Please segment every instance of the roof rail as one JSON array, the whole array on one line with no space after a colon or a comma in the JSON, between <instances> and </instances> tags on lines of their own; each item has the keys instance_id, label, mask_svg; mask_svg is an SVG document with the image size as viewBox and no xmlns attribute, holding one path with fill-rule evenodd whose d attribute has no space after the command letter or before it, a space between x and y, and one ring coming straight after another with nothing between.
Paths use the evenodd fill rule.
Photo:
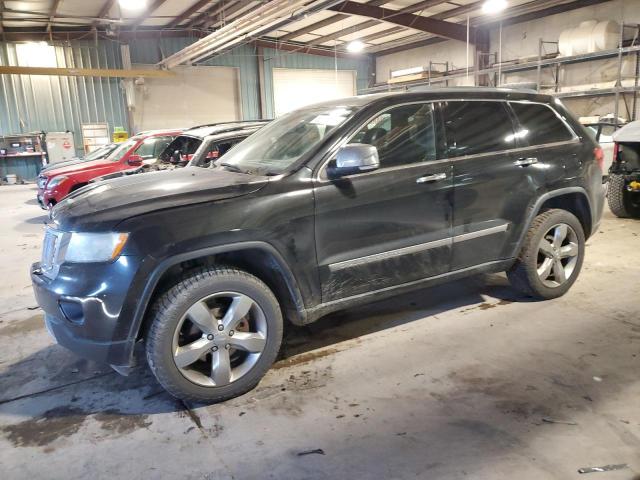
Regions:
<instances>
[{"instance_id":1,"label":"roof rail","mask_svg":"<svg viewBox=\"0 0 640 480\"><path fill-rule=\"evenodd\" d=\"M237 124L249 124L253 123L256 124L263 123L267 123L271 121L271 119L261 119L257 120L243 120L224 122L220 122L208 124L199 125L191 127L185 130L186 131L202 128L212 127L224 125Z\"/></svg>"}]
</instances>

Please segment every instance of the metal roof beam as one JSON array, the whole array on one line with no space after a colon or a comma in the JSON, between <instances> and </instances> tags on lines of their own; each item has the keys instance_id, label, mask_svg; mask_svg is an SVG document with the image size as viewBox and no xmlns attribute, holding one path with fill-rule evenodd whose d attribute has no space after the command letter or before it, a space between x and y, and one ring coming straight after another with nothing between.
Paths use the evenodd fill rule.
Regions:
<instances>
[{"instance_id":1,"label":"metal roof beam","mask_svg":"<svg viewBox=\"0 0 640 480\"><path fill-rule=\"evenodd\" d=\"M99 12L97 16L97 19L93 21L92 26L94 28L95 28L100 24L99 19L105 18L109 13L116 1L117 0L106 0Z\"/></svg>"},{"instance_id":2,"label":"metal roof beam","mask_svg":"<svg viewBox=\"0 0 640 480\"><path fill-rule=\"evenodd\" d=\"M347 1L332 8L335 11L371 18L376 20L367 21L357 25L358 30L351 28L315 39L313 43L320 44L340 37L361 30L377 25L379 21L395 24L399 26L433 34L444 38L462 41L466 41L467 35L466 27L456 24L414 14L403 11L399 11L358 3L351 1ZM476 35L472 28L470 34L472 38Z\"/></svg>"},{"instance_id":3,"label":"metal roof beam","mask_svg":"<svg viewBox=\"0 0 640 480\"><path fill-rule=\"evenodd\" d=\"M166 28L174 28L180 25L184 21L188 19L201 8L207 4L211 2L211 0L200 0L181 13L179 15L166 25ZM215 2L216 4L220 2Z\"/></svg>"},{"instance_id":4,"label":"metal roof beam","mask_svg":"<svg viewBox=\"0 0 640 480\"><path fill-rule=\"evenodd\" d=\"M134 20L134 21L131 25L134 30L139 26L152 15L155 10L156 10L166 2L166 0L156 0L146 9L147 10Z\"/></svg>"},{"instance_id":5,"label":"metal roof beam","mask_svg":"<svg viewBox=\"0 0 640 480\"><path fill-rule=\"evenodd\" d=\"M48 34L51 30L53 22L54 22L56 13L61 2L61 0L54 0L54 2L50 10L49 16L49 20L46 27L46 31Z\"/></svg>"},{"instance_id":6,"label":"metal roof beam","mask_svg":"<svg viewBox=\"0 0 640 480\"><path fill-rule=\"evenodd\" d=\"M291 40L300 36L304 35L346 19L350 17L348 14L337 14L297 30L280 37L279 40L286 41ZM366 3L369 5L380 6L390 2L390 0L375 0ZM441 4L443 0L438 0Z\"/></svg>"}]
</instances>

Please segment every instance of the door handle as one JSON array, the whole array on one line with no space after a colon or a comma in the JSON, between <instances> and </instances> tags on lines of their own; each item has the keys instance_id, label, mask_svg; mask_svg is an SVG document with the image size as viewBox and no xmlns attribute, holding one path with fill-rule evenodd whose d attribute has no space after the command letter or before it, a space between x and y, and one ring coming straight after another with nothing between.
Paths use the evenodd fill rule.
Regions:
<instances>
[{"instance_id":1,"label":"door handle","mask_svg":"<svg viewBox=\"0 0 640 480\"><path fill-rule=\"evenodd\" d=\"M532 165L538 163L538 159L534 157L531 157L527 158L521 158L515 161L515 165L522 167L524 167Z\"/></svg>"},{"instance_id":2,"label":"door handle","mask_svg":"<svg viewBox=\"0 0 640 480\"><path fill-rule=\"evenodd\" d=\"M447 174L445 173L441 173L437 174L429 175L421 177L416 180L416 183L421 184L439 181L447 178Z\"/></svg>"}]
</instances>

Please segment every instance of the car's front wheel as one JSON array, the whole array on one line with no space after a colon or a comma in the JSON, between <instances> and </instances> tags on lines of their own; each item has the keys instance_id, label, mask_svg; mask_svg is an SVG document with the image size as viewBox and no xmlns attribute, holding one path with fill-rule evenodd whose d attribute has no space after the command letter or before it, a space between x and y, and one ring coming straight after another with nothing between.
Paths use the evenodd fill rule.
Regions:
<instances>
[{"instance_id":1,"label":"car's front wheel","mask_svg":"<svg viewBox=\"0 0 640 480\"><path fill-rule=\"evenodd\" d=\"M553 209L540 214L535 218L526 235L519 256L507 275L513 287L530 296L540 299L549 299L556 298L565 294L576 280L582 267L585 251L585 235L581 224L577 218L567 210Z\"/></svg>"},{"instance_id":2,"label":"car's front wheel","mask_svg":"<svg viewBox=\"0 0 640 480\"><path fill-rule=\"evenodd\" d=\"M281 343L283 327L282 315L278 302L269 288L256 277L240 270L228 268L208 268L192 274L175 285L157 300L152 311L152 321L146 339L146 355L150 368L161 385L175 397L185 400L207 403L219 402L242 394L254 388L275 360Z\"/></svg>"}]
</instances>

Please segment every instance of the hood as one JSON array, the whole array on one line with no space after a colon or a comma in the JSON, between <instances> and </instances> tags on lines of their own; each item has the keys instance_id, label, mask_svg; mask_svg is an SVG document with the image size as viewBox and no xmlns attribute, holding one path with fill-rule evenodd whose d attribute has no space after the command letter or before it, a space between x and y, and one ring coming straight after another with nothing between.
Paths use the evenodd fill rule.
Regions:
<instances>
[{"instance_id":1,"label":"hood","mask_svg":"<svg viewBox=\"0 0 640 480\"><path fill-rule=\"evenodd\" d=\"M196 167L188 167L178 170L153 172L137 175L131 175L91 184L72 193L54 207L51 217L57 228L67 231L78 230L88 231L104 229L106 223L112 226L125 219L159 210L200 203L227 199L244 195L257 191L268 183L268 177L254 176L232 172L222 169L208 169Z\"/></svg>"},{"instance_id":2,"label":"hood","mask_svg":"<svg viewBox=\"0 0 640 480\"><path fill-rule=\"evenodd\" d=\"M625 142L623 143L631 142L640 142L640 121L633 121L613 133L613 140L616 142Z\"/></svg>"},{"instance_id":3,"label":"hood","mask_svg":"<svg viewBox=\"0 0 640 480\"><path fill-rule=\"evenodd\" d=\"M72 159L60 162L53 163L49 164L41 169L40 173L49 173L54 174L53 170L85 162L85 160L76 157Z\"/></svg>"},{"instance_id":4,"label":"hood","mask_svg":"<svg viewBox=\"0 0 640 480\"><path fill-rule=\"evenodd\" d=\"M75 161L67 165L62 165L59 167L55 167L50 170L43 170L43 175L51 177L61 175L66 175L81 172L87 172L96 169L101 169L107 166L115 164L114 162L102 159L97 160L87 161L83 160Z\"/></svg>"}]
</instances>

